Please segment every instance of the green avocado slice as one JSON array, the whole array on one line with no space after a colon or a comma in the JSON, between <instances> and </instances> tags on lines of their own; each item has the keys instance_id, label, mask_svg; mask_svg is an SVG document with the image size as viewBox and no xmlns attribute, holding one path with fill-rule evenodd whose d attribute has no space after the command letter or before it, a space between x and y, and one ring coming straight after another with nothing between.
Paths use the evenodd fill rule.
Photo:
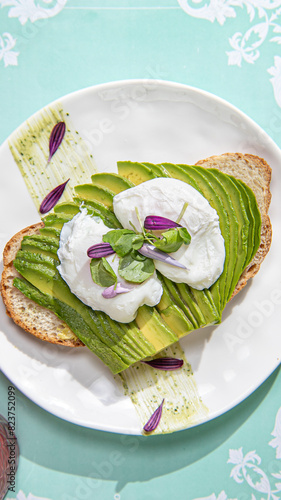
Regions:
<instances>
[{"instance_id":1,"label":"green avocado slice","mask_svg":"<svg viewBox=\"0 0 281 500\"><path fill-rule=\"evenodd\" d=\"M260 244L261 222L261 217L257 202L255 196L253 192L244 182L237 178L231 177L233 181L237 183L241 191L241 193L245 193L244 198L247 197L248 201L248 208L245 203L247 211L247 215L250 222L249 237L248 242L248 246L247 265L249 264L256 253L258 249Z\"/></svg>"},{"instance_id":2,"label":"green avocado slice","mask_svg":"<svg viewBox=\"0 0 281 500\"><path fill-rule=\"evenodd\" d=\"M225 304L229 301L240 277L247 264L248 243L249 227L250 225L243 199L241 192L236 183L227 175L215 169L205 169L202 167L197 167L206 178L213 180L211 181L217 185L219 181L223 187L224 192L227 197L231 199L232 206L233 206L238 224L238 232L236 242L232 240L230 246L232 250L231 252L230 269L230 277L232 276L231 283L227 279L225 295ZM235 246L235 252L233 252L232 244ZM230 227L232 226L232 218L231 220ZM221 196L223 196L221 190Z\"/></svg>"},{"instance_id":3,"label":"green avocado slice","mask_svg":"<svg viewBox=\"0 0 281 500\"><path fill-rule=\"evenodd\" d=\"M209 202L212 207L217 211L220 218L220 225L223 237L224 237L226 249L226 255L223 273L225 278L227 273L227 264L229 256L229 233L227 229L229 224L227 215L221 201L217 196L214 190L210 184L206 183L200 174L197 170L192 170L192 167L185 165L182 166L166 163L162 165L168 172L171 176L189 184L203 195ZM221 288L224 288L219 280L211 286L211 294L214 300L211 304L211 308L213 309L214 303L217 310L217 319L213 319L218 322L223 306L221 306ZM197 299L205 293L197 294ZM190 288L186 285L187 290ZM205 298L203 298L203 302L205 302Z\"/></svg>"},{"instance_id":4,"label":"green avocado slice","mask_svg":"<svg viewBox=\"0 0 281 500\"><path fill-rule=\"evenodd\" d=\"M119 174L124 177L130 181L135 185L137 185L141 183L152 179L158 176L154 174L154 172L149 167L144 164L135 162L125 161L118 161L117 164Z\"/></svg>"},{"instance_id":5,"label":"green avocado slice","mask_svg":"<svg viewBox=\"0 0 281 500\"><path fill-rule=\"evenodd\" d=\"M106 188L103 188L97 185L91 184L86 184L82 185L78 185L74 187L75 192L77 196L85 200L92 202L96 202L100 203L105 207L109 208L111 211L113 208L113 198L115 194L114 192Z\"/></svg>"},{"instance_id":6,"label":"green avocado slice","mask_svg":"<svg viewBox=\"0 0 281 500\"><path fill-rule=\"evenodd\" d=\"M91 178L93 184L101 187L102 188L106 188L113 192L117 194L122 191L134 186L134 184L126 178L114 173L95 173Z\"/></svg>"},{"instance_id":7,"label":"green avocado slice","mask_svg":"<svg viewBox=\"0 0 281 500\"><path fill-rule=\"evenodd\" d=\"M117 354L124 363L128 366L145 357L155 354L155 349L151 343L138 332L139 342L137 343L133 337L129 329L126 330L116 322L112 321L106 314L98 311L94 311L83 303L71 293L68 287L59 274L55 266L50 265L49 257L43 258L39 261L35 258L31 259L24 253L18 255L14 262L14 266L23 277L36 289L36 293L41 293L44 295L47 303L51 304L50 298L47 300L48 296L53 298L52 309L57 315L67 323L74 332L86 345L83 329L79 330L81 323L87 324L87 330L92 332L92 337L95 336L104 344L104 348L110 349Z\"/></svg>"},{"instance_id":8,"label":"green avocado slice","mask_svg":"<svg viewBox=\"0 0 281 500\"><path fill-rule=\"evenodd\" d=\"M102 360L105 365L109 366L113 373L117 373L125 369L130 365L125 363L122 359L99 339L89 327L87 323L83 319L74 309L55 298L53 295L44 293L30 283L29 281L22 278L15 278L14 282L14 286L24 294L28 298L32 300L41 306L46 308L52 311L61 319L66 322L73 332L90 349Z\"/></svg>"}]
</instances>

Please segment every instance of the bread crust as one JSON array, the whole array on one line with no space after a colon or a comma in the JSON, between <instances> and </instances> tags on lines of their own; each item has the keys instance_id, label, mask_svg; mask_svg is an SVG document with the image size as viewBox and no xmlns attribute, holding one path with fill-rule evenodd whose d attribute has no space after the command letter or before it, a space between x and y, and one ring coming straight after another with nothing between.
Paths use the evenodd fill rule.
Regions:
<instances>
[{"instance_id":1,"label":"bread crust","mask_svg":"<svg viewBox=\"0 0 281 500\"><path fill-rule=\"evenodd\" d=\"M245 287L249 279L253 278L259 270L260 266L270 249L272 238L272 228L268 212L271 200L270 184L272 173L272 169L264 159L251 154L233 153L227 153L217 156L212 156L206 159L198 161L196 164L205 168L215 168L242 181L250 187L255 195L259 208L261 216L261 243L254 257L242 274L234 290L230 300L240 291Z\"/></svg>"},{"instance_id":2,"label":"bread crust","mask_svg":"<svg viewBox=\"0 0 281 500\"><path fill-rule=\"evenodd\" d=\"M1 281L1 294L9 317L24 330L45 341L71 347L78 347L84 345L73 333L66 324L51 311L37 304L23 295L13 284L14 278L19 275L12 263L21 246L21 242L24 236L38 234L44 225L42 221L21 230L10 239L6 245L3 254L4 269ZM255 194L261 215L262 222L261 231L261 243L256 254L241 276L232 295L231 299L246 286L248 280L256 275L262 262L270 249L272 234L272 229L268 212L271 199L270 185L271 177L271 169L264 159L254 155L237 153L227 153L217 156L213 156L195 163L206 168L214 168L240 179L248 185ZM72 334L74 338L66 339L60 338L56 331Z\"/></svg>"},{"instance_id":3,"label":"bread crust","mask_svg":"<svg viewBox=\"0 0 281 500\"><path fill-rule=\"evenodd\" d=\"M44 341L69 347L78 347L84 345L74 334L69 327L50 310L39 305L22 294L13 284L14 278L20 276L13 265L13 261L21 245L22 240L24 236L39 234L40 230L44 225L41 221L21 230L12 237L7 243L4 249L3 256L3 261L4 269L2 274L0 290L7 314L17 325L27 332ZM71 338L60 338L60 334L66 336Z\"/></svg>"}]
</instances>

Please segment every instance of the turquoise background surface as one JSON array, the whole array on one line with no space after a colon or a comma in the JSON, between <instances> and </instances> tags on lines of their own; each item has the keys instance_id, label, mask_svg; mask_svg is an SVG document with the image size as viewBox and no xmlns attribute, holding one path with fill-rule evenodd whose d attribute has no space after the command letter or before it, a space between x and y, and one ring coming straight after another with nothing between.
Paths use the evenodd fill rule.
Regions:
<instances>
[{"instance_id":1,"label":"turquoise background surface","mask_svg":"<svg viewBox=\"0 0 281 500\"><path fill-rule=\"evenodd\" d=\"M135 0L109 1L86 0L50 1L0 0L0 144L18 126L36 111L56 99L73 91L104 82L136 78L173 81L194 86L216 94L238 107L255 121L281 146L281 0L270 3L249 0L193 2L170 0ZM16 427L21 453L15 493L10 492L6 498L21 500L47 499L52 500L88 499L131 500L180 498L191 500L202 498L214 500L237 499L242 500L281 499L281 460L280 412L281 374L278 368L257 391L231 411L209 423L171 435L150 438L118 435L86 429L63 421L41 409L16 391ZM7 388L10 382L0 373L0 413L7 417ZM243 462L246 476L237 476L232 470ZM44 12L43 20L35 17Z\"/></svg>"}]
</instances>

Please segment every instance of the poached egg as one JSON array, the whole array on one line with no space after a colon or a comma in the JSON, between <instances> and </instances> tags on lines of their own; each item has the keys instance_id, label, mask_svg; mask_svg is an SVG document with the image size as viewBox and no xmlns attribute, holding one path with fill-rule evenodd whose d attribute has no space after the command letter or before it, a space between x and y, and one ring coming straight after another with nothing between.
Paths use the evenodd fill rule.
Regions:
<instances>
[{"instance_id":1,"label":"poached egg","mask_svg":"<svg viewBox=\"0 0 281 500\"><path fill-rule=\"evenodd\" d=\"M91 246L102 242L103 235L110 231L100 218L87 214L87 210L82 208L80 212L70 221L65 223L61 231L58 255L60 262L58 269L59 273L68 285L72 293L76 295L82 302L89 306L94 310L102 311L109 315L113 320L123 323L129 323L136 317L138 308L145 304L149 306L154 306L159 303L163 291L162 286L155 273L151 277L141 284L130 284L130 292L120 294L110 299L106 299L102 295L104 288L96 284L92 278L90 268L90 260L87 254L87 250ZM118 272L119 258L116 254L107 257L107 260L113 269L120 283L126 284L125 280L119 276Z\"/></svg>"},{"instance_id":2,"label":"poached egg","mask_svg":"<svg viewBox=\"0 0 281 500\"><path fill-rule=\"evenodd\" d=\"M187 207L179 223L186 228L191 236L191 243L187 246L183 244L178 251L169 254L187 268L182 269L154 259L155 266L164 276L177 283L185 283L199 290L210 287L218 278L223 270L225 255L224 240L220 230L218 213L210 205L206 198L201 195L196 189L184 182L173 178L156 178L119 193L113 198L113 207L116 216L124 228L132 229L132 224L140 233L142 229L140 223L143 225L145 218L150 215L163 216L176 222L186 202Z\"/></svg>"}]
</instances>

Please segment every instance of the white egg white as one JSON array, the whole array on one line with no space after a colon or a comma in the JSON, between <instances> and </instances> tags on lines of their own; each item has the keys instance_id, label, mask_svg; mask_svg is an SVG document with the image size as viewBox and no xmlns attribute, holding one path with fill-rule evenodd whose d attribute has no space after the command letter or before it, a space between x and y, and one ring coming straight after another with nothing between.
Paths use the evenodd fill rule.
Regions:
<instances>
[{"instance_id":1,"label":"white egg white","mask_svg":"<svg viewBox=\"0 0 281 500\"><path fill-rule=\"evenodd\" d=\"M145 304L153 306L159 303L163 291L162 286L155 274L140 285L133 285L131 290L126 293L120 294L111 299L107 299L102 296L103 288L95 283L92 279L90 269L90 260L87 254L87 250L91 246L102 242L102 236L110 230L103 222L100 218L88 215L86 210L82 209L73 219L65 224L61 230L60 243L58 254L60 261L58 268L60 274L68 285L72 293L76 295L81 301L93 309L105 312L114 320L124 323L129 323L135 318L139 307ZM106 258L118 277L118 282L126 283L118 274L119 257L115 254Z\"/></svg>"},{"instance_id":2,"label":"white egg white","mask_svg":"<svg viewBox=\"0 0 281 500\"><path fill-rule=\"evenodd\" d=\"M177 283L186 283L198 290L210 287L218 278L223 270L225 255L224 240L220 230L218 213L210 205L208 201L195 189L186 183L176 179L168 178L155 178L120 193L114 197L114 212L124 228L132 229L132 225L141 232L140 220L142 224L147 216L152 215L161 216L176 221L182 211L184 204L189 203L180 221L181 225L187 229L191 236L191 242L188 246L184 245L176 252L169 254L186 267L186 269L181 269L155 259L155 267L166 277Z\"/></svg>"}]
</instances>

